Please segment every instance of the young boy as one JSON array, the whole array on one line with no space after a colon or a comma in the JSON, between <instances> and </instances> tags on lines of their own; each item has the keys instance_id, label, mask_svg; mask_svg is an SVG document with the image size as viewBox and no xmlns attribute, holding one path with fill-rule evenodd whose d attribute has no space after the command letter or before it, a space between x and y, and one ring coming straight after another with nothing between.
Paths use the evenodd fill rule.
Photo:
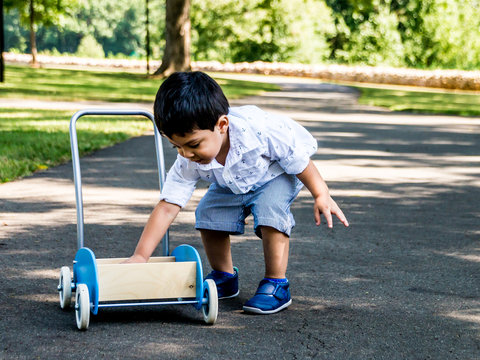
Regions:
<instances>
[{"instance_id":1,"label":"young boy","mask_svg":"<svg viewBox=\"0 0 480 360\"><path fill-rule=\"evenodd\" d=\"M231 108L219 85L207 75L201 72L173 73L160 87L154 105L155 122L160 131L178 151L177 159L168 173L161 196L146 225L134 253L128 262L146 262L174 219L190 198L199 179L204 179L212 183L196 210L196 229L200 230L202 240L208 259L213 270L207 277L216 281L219 299L238 296L238 269L233 267L229 235L243 234L246 216L253 213L255 233L263 240L265 264L265 277L260 283L256 293L243 307L244 311L261 314L270 314L278 312L291 304L289 285L286 275L290 233L295 223L289 207L304 184L314 197L314 216L316 224L320 224L320 213L326 218L328 227L332 227L332 214L336 215L344 225L348 226L347 219L330 195L326 184L310 159L317 149L316 140L301 126L289 118L267 113L254 106Z\"/></svg>"}]
</instances>

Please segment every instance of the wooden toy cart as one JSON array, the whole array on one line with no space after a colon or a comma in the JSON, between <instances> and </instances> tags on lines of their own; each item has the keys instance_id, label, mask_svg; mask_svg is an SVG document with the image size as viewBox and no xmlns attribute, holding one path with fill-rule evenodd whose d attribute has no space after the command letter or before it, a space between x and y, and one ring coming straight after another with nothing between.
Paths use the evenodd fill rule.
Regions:
<instances>
[{"instance_id":1,"label":"wooden toy cart","mask_svg":"<svg viewBox=\"0 0 480 360\"><path fill-rule=\"evenodd\" d=\"M84 246L84 237L83 204L80 167L76 128L76 123L79 118L86 115L143 116L154 122L153 116L150 112L139 110L80 110L72 116L70 124L70 135L76 197L77 221L77 251L73 265L73 281L69 267L65 266L61 268L58 289L61 309L69 309L71 302L72 292L75 292L75 316L78 329L85 330L89 327L90 313L96 315L100 308L111 307L191 304L198 310L202 310L204 319L207 324L215 324L218 312L218 298L216 286L213 280L203 280L202 264L198 252L190 245L179 245L170 255L168 231L162 240L163 257L151 257L147 264L123 264L124 258L116 258L96 259L92 250ZM154 123L154 135L159 175L159 182L161 191L165 177L164 158L161 137Z\"/></svg>"}]
</instances>

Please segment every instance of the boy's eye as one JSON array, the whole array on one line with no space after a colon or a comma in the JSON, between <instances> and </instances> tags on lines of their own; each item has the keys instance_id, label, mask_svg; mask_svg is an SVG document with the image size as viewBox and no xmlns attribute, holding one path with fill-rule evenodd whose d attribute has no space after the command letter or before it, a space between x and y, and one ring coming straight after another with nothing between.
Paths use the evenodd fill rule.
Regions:
<instances>
[{"instance_id":1,"label":"boy's eye","mask_svg":"<svg viewBox=\"0 0 480 360\"><path fill-rule=\"evenodd\" d=\"M194 143L196 144L190 144L189 147L192 148L197 148L199 145L199 143Z\"/></svg>"}]
</instances>

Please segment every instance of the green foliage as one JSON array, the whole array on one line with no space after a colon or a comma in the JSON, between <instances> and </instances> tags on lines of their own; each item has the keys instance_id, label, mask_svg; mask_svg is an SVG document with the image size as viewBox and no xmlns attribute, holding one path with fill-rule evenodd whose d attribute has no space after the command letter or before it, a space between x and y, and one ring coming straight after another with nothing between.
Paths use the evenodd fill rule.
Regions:
<instances>
[{"instance_id":1,"label":"green foliage","mask_svg":"<svg viewBox=\"0 0 480 360\"><path fill-rule=\"evenodd\" d=\"M435 67L470 69L479 69L480 65L480 2L477 0L436 0L436 8L424 17L425 27L430 35L434 44L433 50L434 54L431 65Z\"/></svg>"},{"instance_id":2,"label":"green foliage","mask_svg":"<svg viewBox=\"0 0 480 360\"><path fill-rule=\"evenodd\" d=\"M40 26L46 28L56 25L60 25L65 16L69 16L71 10L77 5L77 0L4 0L4 4L7 11L7 19L6 38L7 46L7 50L9 41L13 41L14 45L14 49L25 51L25 50L32 51L34 46L30 43L30 37L27 48L26 32L21 31L18 26L14 28L12 32L9 32L9 23L20 24L31 33L35 34ZM17 15L16 19L9 20L13 14Z\"/></svg>"},{"instance_id":3,"label":"green foliage","mask_svg":"<svg viewBox=\"0 0 480 360\"><path fill-rule=\"evenodd\" d=\"M119 54L142 56L146 53L144 46L145 32L145 0L78 0L75 5L68 8L68 14L59 14L51 27L39 22L37 34L37 44L39 51L51 50L55 49L61 53L76 53L81 40L88 35L93 36L99 44L101 44L106 54L114 55ZM23 23L24 30L19 25L20 12L18 8L9 8L6 13L7 23L13 24L6 29L6 51L14 48L25 50L26 46L20 45L29 43L27 23ZM150 35L153 46L152 50L154 57L160 57L163 45L164 9L163 1L150 2ZM22 20L27 15L22 13ZM48 0L57 2L59 0Z\"/></svg>"},{"instance_id":4,"label":"green foliage","mask_svg":"<svg viewBox=\"0 0 480 360\"><path fill-rule=\"evenodd\" d=\"M378 11L371 13L368 21L365 21L358 25L357 31L353 32L342 50L337 51L337 59L353 64L377 65L378 64L394 66L400 66L404 65L403 56L404 50L401 37L398 31L399 22L396 14L391 12L388 5L383 5L376 1L374 4Z\"/></svg>"},{"instance_id":5,"label":"green foliage","mask_svg":"<svg viewBox=\"0 0 480 360\"><path fill-rule=\"evenodd\" d=\"M27 35L27 31L21 26L20 22L20 18L18 9L11 9L4 18L4 33L5 39L6 49L10 51L23 53L27 51L27 43L26 39ZM7 45L12 44L12 47Z\"/></svg>"},{"instance_id":6,"label":"green foliage","mask_svg":"<svg viewBox=\"0 0 480 360\"><path fill-rule=\"evenodd\" d=\"M239 2L234 0L199 0L193 2L191 14L192 26L192 55L195 60L212 60L237 62L262 60L267 61L298 61L306 63L318 63L324 60L329 54L328 45L325 39L334 29L330 10L323 1L307 0L247 0Z\"/></svg>"},{"instance_id":7,"label":"green foliage","mask_svg":"<svg viewBox=\"0 0 480 360\"><path fill-rule=\"evenodd\" d=\"M93 36L88 34L89 35L84 36L81 41L75 54L80 57L93 58L104 58L105 54L103 48L96 40Z\"/></svg>"},{"instance_id":8,"label":"green foliage","mask_svg":"<svg viewBox=\"0 0 480 360\"><path fill-rule=\"evenodd\" d=\"M436 45L431 33L425 24L425 19L435 8L435 0L392 0L391 5L392 11L397 14L398 22L398 30L402 39L404 51L403 58L406 65L410 67L423 68L427 68L431 66L435 56L435 49Z\"/></svg>"},{"instance_id":9,"label":"green foliage","mask_svg":"<svg viewBox=\"0 0 480 360\"><path fill-rule=\"evenodd\" d=\"M105 53L114 55L120 53L128 55L145 53L144 45L145 31L145 0L105 0L101 1L91 0L84 0L76 11L76 15L77 23L82 24L82 34L94 36L103 47ZM161 36L160 28L164 26L164 12L157 1L150 6L150 20L154 24L151 28L152 43L159 43Z\"/></svg>"},{"instance_id":10,"label":"green foliage","mask_svg":"<svg viewBox=\"0 0 480 360\"><path fill-rule=\"evenodd\" d=\"M308 63L338 63L401 66L420 68L480 69L480 0L233 0L194 0L191 5L192 41L192 60L217 60L223 62L237 62L257 60ZM89 35L94 37L108 57L145 57L145 0L34 0L38 15L37 45L40 52L47 50L53 53L76 53L82 39ZM7 5L6 26L6 51L29 51L27 0L5 0ZM160 59L164 51L165 0L150 1L150 29L153 58Z\"/></svg>"},{"instance_id":11,"label":"green foliage","mask_svg":"<svg viewBox=\"0 0 480 360\"><path fill-rule=\"evenodd\" d=\"M20 16L20 21L27 26L30 24L30 7L31 1L33 1L34 17L34 24L36 25L41 24L45 26L51 26L58 23L64 15L69 13L69 12L76 4L76 0L61 0L63 1L55 0L4 0L5 9L17 9Z\"/></svg>"}]
</instances>

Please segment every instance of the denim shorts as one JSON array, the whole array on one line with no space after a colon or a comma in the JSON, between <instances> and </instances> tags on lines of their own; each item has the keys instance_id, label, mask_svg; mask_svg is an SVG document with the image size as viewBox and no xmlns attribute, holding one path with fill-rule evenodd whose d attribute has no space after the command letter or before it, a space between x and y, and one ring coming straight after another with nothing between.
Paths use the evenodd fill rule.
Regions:
<instances>
[{"instance_id":1,"label":"denim shorts","mask_svg":"<svg viewBox=\"0 0 480 360\"><path fill-rule=\"evenodd\" d=\"M204 229L227 232L233 235L244 234L244 220L249 214L253 214L254 220L254 229L257 236L261 237L260 226L267 226L272 227L289 236L295 223L290 207L303 185L299 179L294 175L282 174L255 190L244 194L234 194L230 189L222 187L215 183L211 184L207 192L200 202L196 210L196 229L200 230Z\"/></svg>"}]
</instances>

